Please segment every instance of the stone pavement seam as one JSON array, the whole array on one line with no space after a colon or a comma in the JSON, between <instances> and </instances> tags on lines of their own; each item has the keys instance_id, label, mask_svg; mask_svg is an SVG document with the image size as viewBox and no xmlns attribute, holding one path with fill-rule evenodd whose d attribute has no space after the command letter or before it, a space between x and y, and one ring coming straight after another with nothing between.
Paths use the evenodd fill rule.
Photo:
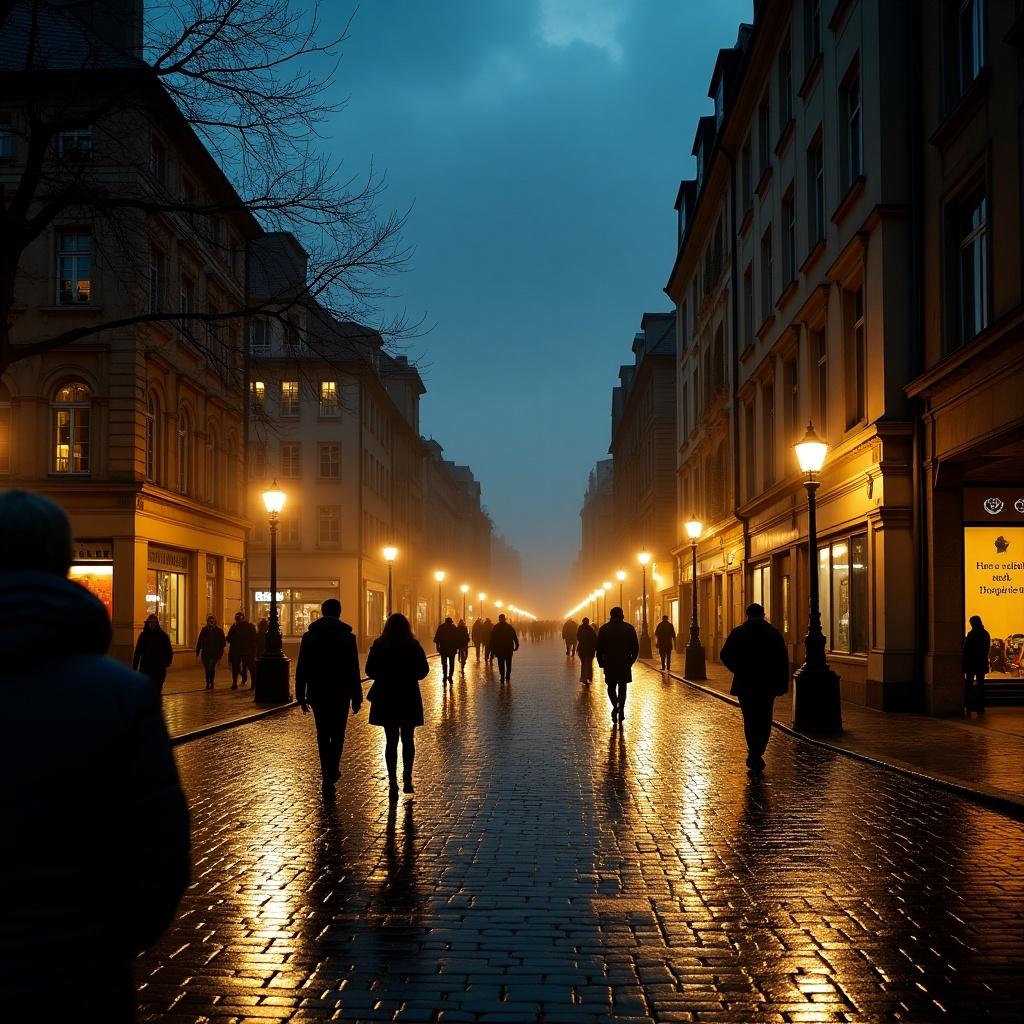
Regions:
<instances>
[{"instance_id":1,"label":"stone pavement seam","mask_svg":"<svg viewBox=\"0 0 1024 1024\"><path fill-rule=\"evenodd\" d=\"M918 768L896 759L885 760L803 733L777 719L773 719L773 727L803 742L839 753L858 761L876 766L952 792L1017 820L1024 820L1024 800L1013 795L981 784L970 785L937 772L927 773ZM737 707L739 702L731 695L689 679L682 675L668 671L668 676L704 693ZM654 665L653 660L643 659L641 663L659 675L662 670Z\"/></svg>"},{"instance_id":2,"label":"stone pavement seam","mask_svg":"<svg viewBox=\"0 0 1024 1024\"><path fill-rule=\"evenodd\" d=\"M176 746L228 729L242 725L295 708L299 705L293 700L288 703L262 709L237 718L213 723L172 737L171 742L172 746Z\"/></svg>"}]
</instances>

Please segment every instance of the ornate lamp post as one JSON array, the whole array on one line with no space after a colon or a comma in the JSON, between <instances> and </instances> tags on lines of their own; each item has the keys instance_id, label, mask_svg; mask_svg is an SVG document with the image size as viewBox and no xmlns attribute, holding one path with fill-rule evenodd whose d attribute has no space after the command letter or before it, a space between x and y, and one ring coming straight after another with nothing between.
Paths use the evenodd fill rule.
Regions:
<instances>
[{"instance_id":1,"label":"ornate lamp post","mask_svg":"<svg viewBox=\"0 0 1024 1024\"><path fill-rule=\"evenodd\" d=\"M652 648L648 625L646 583L646 568L651 560L650 552L643 551L637 556L642 568L642 611L641 632L639 638L640 658L652 658Z\"/></svg>"},{"instance_id":2,"label":"ornate lamp post","mask_svg":"<svg viewBox=\"0 0 1024 1024\"><path fill-rule=\"evenodd\" d=\"M484 615L484 604L486 597L486 592L479 592L478 597L480 604L478 615L479 618L483 619Z\"/></svg>"},{"instance_id":3,"label":"ornate lamp post","mask_svg":"<svg viewBox=\"0 0 1024 1024\"><path fill-rule=\"evenodd\" d=\"M692 565L692 594L691 599L692 609L689 641L685 649L684 675L689 679L700 680L706 679L706 663L705 650L700 641L698 614L697 553L697 543L703 528L702 524L694 515L685 524L685 529L691 543Z\"/></svg>"},{"instance_id":4,"label":"ornate lamp post","mask_svg":"<svg viewBox=\"0 0 1024 1024\"><path fill-rule=\"evenodd\" d=\"M446 574L443 570L438 570L434 572L434 577L438 585L438 624L442 623L444 619L442 607L442 584L445 578Z\"/></svg>"},{"instance_id":5,"label":"ornate lamp post","mask_svg":"<svg viewBox=\"0 0 1024 1024\"><path fill-rule=\"evenodd\" d=\"M279 518L287 497L274 480L270 488L261 494L269 518L270 534L270 611L264 652L255 666L254 701L260 703L286 702L290 700L289 679L289 659L284 656L277 607L277 534Z\"/></svg>"},{"instance_id":6,"label":"ornate lamp post","mask_svg":"<svg viewBox=\"0 0 1024 1024\"><path fill-rule=\"evenodd\" d=\"M387 564L388 570L387 605L387 609L389 617L393 612L393 582L392 571L393 563L396 558L399 550L393 546L388 546L383 549L383 556Z\"/></svg>"},{"instance_id":7,"label":"ornate lamp post","mask_svg":"<svg viewBox=\"0 0 1024 1024\"><path fill-rule=\"evenodd\" d=\"M462 620L465 621L466 615L466 596L469 590L469 585L464 583L459 587L462 594Z\"/></svg>"},{"instance_id":8,"label":"ornate lamp post","mask_svg":"<svg viewBox=\"0 0 1024 1024\"><path fill-rule=\"evenodd\" d=\"M804 641L805 661L794 676L794 727L804 731L837 732L842 730L839 678L828 666L825 654L826 638L822 630L819 602L818 564L816 525L816 494L820 481L813 476L823 468L828 446L814 431L813 423L809 422L806 435L793 446L801 469L807 476L805 483L808 499L808 529L809 609L808 630Z\"/></svg>"},{"instance_id":9,"label":"ornate lamp post","mask_svg":"<svg viewBox=\"0 0 1024 1024\"><path fill-rule=\"evenodd\" d=\"M622 607L623 603L623 584L626 577L626 572L620 569L615 574L619 584L619 607Z\"/></svg>"}]
</instances>

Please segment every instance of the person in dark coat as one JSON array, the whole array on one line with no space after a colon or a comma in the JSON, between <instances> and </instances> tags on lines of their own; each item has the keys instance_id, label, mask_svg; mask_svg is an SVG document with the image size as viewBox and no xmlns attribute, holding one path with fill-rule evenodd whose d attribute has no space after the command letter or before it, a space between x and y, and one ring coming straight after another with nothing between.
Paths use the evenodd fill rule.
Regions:
<instances>
[{"instance_id":1,"label":"person in dark coat","mask_svg":"<svg viewBox=\"0 0 1024 1024\"><path fill-rule=\"evenodd\" d=\"M135 670L149 677L160 693L165 680L167 671L173 658L173 651L169 635L159 626L159 618L154 612L147 617L143 628L138 637L134 651L132 665Z\"/></svg>"},{"instance_id":2,"label":"person in dark coat","mask_svg":"<svg viewBox=\"0 0 1024 1024\"><path fill-rule=\"evenodd\" d=\"M734 675L730 693L738 698L743 717L745 737L748 751L746 764L751 771L759 773L766 767L763 757L770 736L775 698L787 693L790 671L788 651L782 634L765 619L764 607L754 602L746 608L746 621L731 631L720 653L720 660Z\"/></svg>"},{"instance_id":3,"label":"person in dark coat","mask_svg":"<svg viewBox=\"0 0 1024 1024\"><path fill-rule=\"evenodd\" d=\"M488 616L481 625L481 641L484 647L484 656L485 664L490 664L493 660L493 652L491 648L491 638L493 630L493 624Z\"/></svg>"},{"instance_id":4,"label":"person in dark coat","mask_svg":"<svg viewBox=\"0 0 1024 1024\"><path fill-rule=\"evenodd\" d=\"M257 636L255 658L257 661L264 655L266 648L266 640L268 628L268 622L267 618L260 618L257 627Z\"/></svg>"},{"instance_id":5,"label":"person in dark coat","mask_svg":"<svg viewBox=\"0 0 1024 1024\"><path fill-rule=\"evenodd\" d=\"M471 640L474 647L477 661L480 661L480 649L482 641L482 631L483 623L479 616L474 622L471 629Z\"/></svg>"},{"instance_id":6,"label":"person in dark coat","mask_svg":"<svg viewBox=\"0 0 1024 1024\"><path fill-rule=\"evenodd\" d=\"M237 688L239 676L243 687L247 684L249 674L253 671L257 652L258 636L256 627L246 619L244 612L238 610L234 617L234 622L228 630L226 639L229 646L229 660L232 676L232 690Z\"/></svg>"},{"instance_id":7,"label":"person in dark coat","mask_svg":"<svg viewBox=\"0 0 1024 1024\"><path fill-rule=\"evenodd\" d=\"M463 676L465 672L465 665L468 658L468 651L470 640L470 635L464 620L460 619L456 627L459 641L458 653L460 669L460 672Z\"/></svg>"},{"instance_id":8,"label":"person in dark coat","mask_svg":"<svg viewBox=\"0 0 1024 1024\"><path fill-rule=\"evenodd\" d=\"M439 626L435 633L434 640L435 647L440 655L443 675L442 682L453 681L454 663L460 644L460 634L450 615Z\"/></svg>"},{"instance_id":9,"label":"person in dark coat","mask_svg":"<svg viewBox=\"0 0 1024 1024\"><path fill-rule=\"evenodd\" d=\"M315 722L324 796L329 799L334 796L336 782L340 777L340 765L349 710L357 714L363 700L357 643L351 627L340 619L341 605L337 599L331 598L321 604L322 617L311 624L302 637L295 673L296 699L305 715L312 708Z\"/></svg>"},{"instance_id":10,"label":"person in dark coat","mask_svg":"<svg viewBox=\"0 0 1024 1024\"><path fill-rule=\"evenodd\" d=\"M671 669L671 657L675 641L676 632L667 615L663 615L661 621L655 629L655 636L656 644L661 660L661 668L666 671Z\"/></svg>"},{"instance_id":11,"label":"person in dark coat","mask_svg":"<svg viewBox=\"0 0 1024 1024\"><path fill-rule=\"evenodd\" d=\"M985 679L989 668L990 634L985 629L981 617L974 615L969 618L970 629L964 638L962 650L962 670L965 682L964 689L964 708L968 713L972 710L983 712L985 708Z\"/></svg>"},{"instance_id":12,"label":"person in dark coat","mask_svg":"<svg viewBox=\"0 0 1024 1024\"><path fill-rule=\"evenodd\" d=\"M499 614L498 621L494 626L490 638L490 646L493 656L497 658L500 681L504 682L510 678L513 653L519 649L519 639L513 626L507 622L504 614Z\"/></svg>"},{"instance_id":13,"label":"person in dark coat","mask_svg":"<svg viewBox=\"0 0 1024 1024\"><path fill-rule=\"evenodd\" d=\"M576 654L577 650L577 644L578 624L571 616L563 625L562 630L562 637L566 646L566 656L570 658Z\"/></svg>"},{"instance_id":14,"label":"person in dark coat","mask_svg":"<svg viewBox=\"0 0 1024 1024\"><path fill-rule=\"evenodd\" d=\"M597 645L597 634L590 622L589 618L584 616L580 625L577 630L575 648L580 660L581 667L580 682L587 684L591 683L593 679L593 663Z\"/></svg>"},{"instance_id":15,"label":"person in dark coat","mask_svg":"<svg viewBox=\"0 0 1024 1024\"><path fill-rule=\"evenodd\" d=\"M207 616L206 624L201 630L197 640L195 652L202 662L204 667L207 690L212 690L214 686L215 671L218 663L223 655L227 641L224 633L217 623L216 617L211 614Z\"/></svg>"},{"instance_id":16,"label":"person in dark coat","mask_svg":"<svg viewBox=\"0 0 1024 1024\"><path fill-rule=\"evenodd\" d=\"M388 618L381 636L372 644L366 663L366 675L374 681L367 695L371 703L369 723L385 728L385 761L389 778L389 799L396 800L398 795L397 771L398 743L401 738L403 767L403 791L410 794L414 792L412 776L415 753L414 730L425 722L419 681L429 675L429 667L425 653L413 634L408 619L400 613L394 613Z\"/></svg>"},{"instance_id":17,"label":"person in dark coat","mask_svg":"<svg viewBox=\"0 0 1024 1024\"><path fill-rule=\"evenodd\" d=\"M149 679L104 655L111 641L111 623L103 604L84 587L65 578L72 559L71 528L63 511L48 499L22 490L0 492L0 681L0 770L7 781L0 794L4 838L0 846L0 886L4 894L4 927L0 936L0 1002L3 1020L28 1022L101 1021L105 1024L127 1024L136 1018L132 961L157 940L170 921L190 877L189 819L157 693Z\"/></svg>"},{"instance_id":18,"label":"person in dark coat","mask_svg":"<svg viewBox=\"0 0 1024 1024\"><path fill-rule=\"evenodd\" d=\"M628 684L631 680L631 667L639 655L639 643L635 628L625 620L622 608L613 606L609 614L609 621L602 625L597 636L596 658L604 673L609 698L612 704L612 721L624 721L624 709Z\"/></svg>"}]
</instances>

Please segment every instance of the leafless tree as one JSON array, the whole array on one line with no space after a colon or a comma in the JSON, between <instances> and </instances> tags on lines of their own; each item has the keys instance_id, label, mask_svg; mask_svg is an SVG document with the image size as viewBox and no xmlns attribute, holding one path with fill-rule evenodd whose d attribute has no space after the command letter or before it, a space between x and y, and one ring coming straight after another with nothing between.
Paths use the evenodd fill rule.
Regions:
<instances>
[{"instance_id":1,"label":"leafless tree","mask_svg":"<svg viewBox=\"0 0 1024 1024\"><path fill-rule=\"evenodd\" d=\"M339 35L324 36L317 0L304 12L288 0L170 0L148 3L137 46L112 42L111 20L130 18L134 0L0 0L0 106L18 112L5 126L9 156L0 167L0 375L16 362L107 332L143 324L163 324L183 333L208 361L227 374L241 373L238 353L226 351L224 330L245 318L259 315L279 320L294 334L297 308L317 308L318 315L301 318L305 350L327 360L352 358L352 333L317 327L332 322L366 325L370 333L392 343L412 332L403 318L383 320L387 278L405 268L410 254L401 241L405 214L381 212L383 178L370 168L363 177L348 175L321 135L325 122L343 106L336 99L336 70L349 25ZM224 227L241 219L256 230L291 232L308 253L308 274L261 295L190 308L175 293L147 291L146 269L154 222L171 223L201 249L222 252L225 262L238 258L239 239ZM18 285L24 285L33 245L70 216L84 216L103 228L106 245L94 255L119 280L125 301L96 316L57 321L52 331L19 331ZM152 150L137 128L154 122L198 136L211 157L211 176L195 191L162 180ZM71 132L88 129L88 146L58 146Z\"/></svg>"}]
</instances>

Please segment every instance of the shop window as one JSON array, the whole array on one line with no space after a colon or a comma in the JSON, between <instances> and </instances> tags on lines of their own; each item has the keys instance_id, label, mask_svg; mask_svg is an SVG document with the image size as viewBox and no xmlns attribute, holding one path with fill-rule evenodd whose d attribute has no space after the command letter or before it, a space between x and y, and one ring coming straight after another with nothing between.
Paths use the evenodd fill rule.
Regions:
<instances>
[{"instance_id":1,"label":"shop window","mask_svg":"<svg viewBox=\"0 0 1024 1024\"><path fill-rule=\"evenodd\" d=\"M57 304L64 305L91 304L93 295L91 270L92 256L92 235L88 230L71 229L58 232L57 244Z\"/></svg>"},{"instance_id":2,"label":"shop window","mask_svg":"<svg viewBox=\"0 0 1024 1024\"><path fill-rule=\"evenodd\" d=\"M770 622L772 618L771 595L771 566L769 561L753 567L752 573L751 590L752 602L760 604L765 609L765 616Z\"/></svg>"},{"instance_id":3,"label":"shop window","mask_svg":"<svg viewBox=\"0 0 1024 1024\"><path fill-rule=\"evenodd\" d=\"M374 588L366 587L366 636L371 637L376 637L380 635L385 621L385 592Z\"/></svg>"},{"instance_id":4,"label":"shop window","mask_svg":"<svg viewBox=\"0 0 1024 1024\"><path fill-rule=\"evenodd\" d=\"M173 646L186 646L189 642L186 633L186 608L187 578L186 574L162 570L151 570L147 571L147 591L146 596L147 614L156 614L162 627L169 636Z\"/></svg>"},{"instance_id":5,"label":"shop window","mask_svg":"<svg viewBox=\"0 0 1024 1024\"><path fill-rule=\"evenodd\" d=\"M71 382L59 388L55 394L51 411L53 427L51 472L61 474L88 474L90 467L91 392L86 384L79 382Z\"/></svg>"},{"instance_id":6,"label":"shop window","mask_svg":"<svg viewBox=\"0 0 1024 1024\"><path fill-rule=\"evenodd\" d=\"M113 581L113 564L82 563L72 565L69 570L68 579L83 586L101 601L107 612L108 616L112 617Z\"/></svg>"},{"instance_id":7,"label":"shop window","mask_svg":"<svg viewBox=\"0 0 1024 1024\"><path fill-rule=\"evenodd\" d=\"M823 630L826 634L829 650L841 653L866 654L868 641L867 618L867 535L862 533L833 541L819 549L819 601Z\"/></svg>"}]
</instances>

